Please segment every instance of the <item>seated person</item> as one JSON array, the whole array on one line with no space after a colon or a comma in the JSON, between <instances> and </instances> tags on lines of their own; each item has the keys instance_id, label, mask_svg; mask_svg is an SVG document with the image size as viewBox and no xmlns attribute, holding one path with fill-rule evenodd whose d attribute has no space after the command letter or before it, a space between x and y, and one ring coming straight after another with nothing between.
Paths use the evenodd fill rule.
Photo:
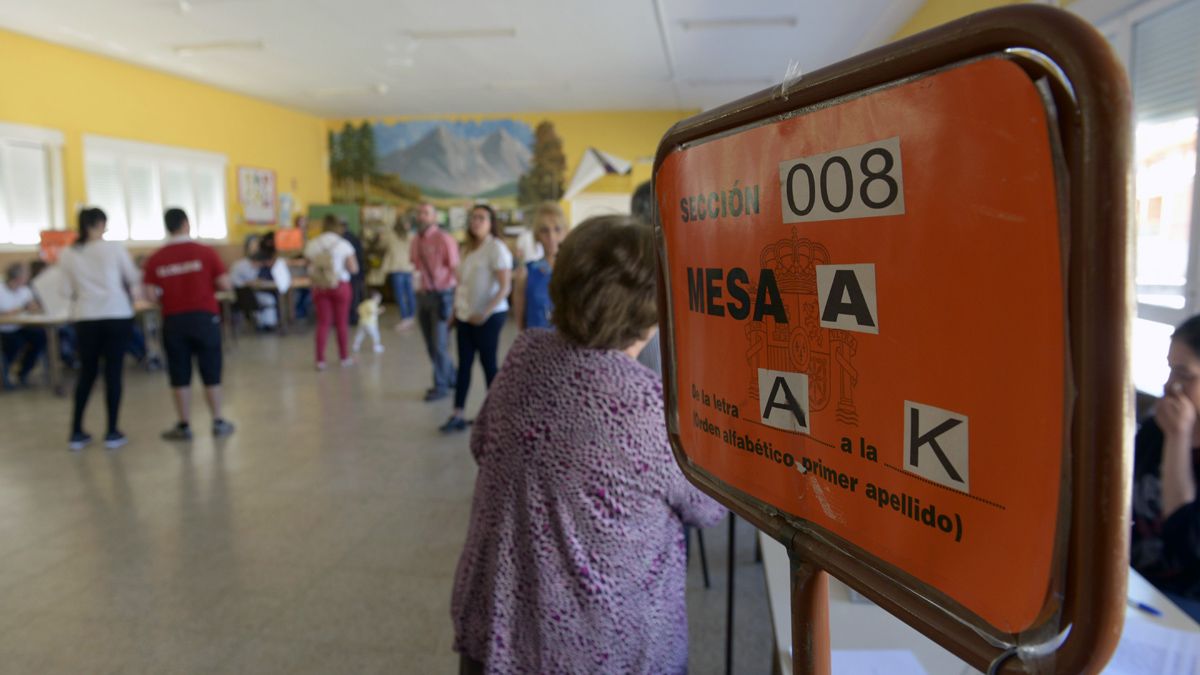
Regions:
<instances>
[{"instance_id":1,"label":"seated person","mask_svg":"<svg viewBox=\"0 0 1200 675\"><path fill-rule=\"evenodd\" d=\"M64 314L68 312L70 300L63 285L65 281L62 270L42 260L35 260L30 263L30 285L42 312L49 314ZM78 370L80 365L75 333L73 324L68 323L57 327L60 360L64 367L70 370Z\"/></svg>"},{"instance_id":2,"label":"seated person","mask_svg":"<svg viewBox=\"0 0 1200 675\"><path fill-rule=\"evenodd\" d=\"M46 346L46 335L41 327L27 327L3 323L3 317L28 312L40 312L32 290L29 286L29 272L25 263L13 263L6 269L4 285L0 285L0 352L2 352L0 380L4 389L10 389L14 386L9 377L10 366L20 358L20 366L18 372L18 382L22 387L27 384L29 375Z\"/></svg>"},{"instance_id":3,"label":"seated person","mask_svg":"<svg viewBox=\"0 0 1200 675\"><path fill-rule=\"evenodd\" d=\"M1135 444L1131 565L1193 618L1200 622L1200 504L1197 500L1197 486L1200 482L1200 426L1196 423L1200 402L1200 318L1199 314L1187 320L1173 333L1168 353L1170 372L1162 398L1155 407L1154 415L1143 423L1136 436Z\"/></svg>"},{"instance_id":4,"label":"seated person","mask_svg":"<svg viewBox=\"0 0 1200 675\"><path fill-rule=\"evenodd\" d=\"M235 288L254 286L256 281L269 282L275 286L277 293L262 291L254 294L260 307L255 316L257 327L261 330L274 330L278 325L279 318L277 304L277 299L286 293L291 284L291 274L285 261L277 256L272 232L265 236L249 235L244 242L244 258L234 263L230 270L230 276Z\"/></svg>"}]
</instances>

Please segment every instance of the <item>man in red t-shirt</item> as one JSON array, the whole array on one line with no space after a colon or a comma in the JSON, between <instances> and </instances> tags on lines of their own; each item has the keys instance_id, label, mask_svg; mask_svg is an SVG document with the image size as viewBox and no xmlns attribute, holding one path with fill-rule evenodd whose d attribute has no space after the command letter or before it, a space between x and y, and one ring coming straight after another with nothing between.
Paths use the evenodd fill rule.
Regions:
<instances>
[{"instance_id":1,"label":"man in red t-shirt","mask_svg":"<svg viewBox=\"0 0 1200 675\"><path fill-rule=\"evenodd\" d=\"M224 265L215 250L191 240L189 220L182 209L169 209L164 217L169 238L167 244L150 256L144 264L143 284L157 289L163 318L163 342L167 359L169 378L179 419L178 424L162 434L166 440L189 440L193 437L189 422L190 410L192 362L194 356L205 387L206 398L213 417L213 435L219 438L234 432L234 425L221 417L221 384L222 353L219 308L214 294L216 290L231 290L232 283Z\"/></svg>"}]
</instances>

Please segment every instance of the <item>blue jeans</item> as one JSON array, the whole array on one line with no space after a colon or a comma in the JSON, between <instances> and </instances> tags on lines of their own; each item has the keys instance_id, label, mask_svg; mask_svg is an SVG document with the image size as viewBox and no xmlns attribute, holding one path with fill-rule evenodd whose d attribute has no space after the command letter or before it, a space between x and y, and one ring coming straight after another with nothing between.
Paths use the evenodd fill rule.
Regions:
<instances>
[{"instance_id":1,"label":"blue jeans","mask_svg":"<svg viewBox=\"0 0 1200 675\"><path fill-rule=\"evenodd\" d=\"M449 332L448 321L453 311L454 289L444 291L424 292L418 295L418 319L424 341L433 366L433 391L441 393L446 391L455 384L456 375L454 365L449 355Z\"/></svg>"},{"instance_id":2,"label":"blue jeans","mask_svg":"<svg viewBox=\"0 0 1200 675\"><path fill-rule=\"evenodd\" d=\"M43 329L23 327L11 332L0 333L0 345L2 349L3 385L7 387L11 386L8 377L8 369L20 355L21 360L18 376L20 382L24 383L46 346L47 338Z\"/></svg>"},{"instance_id":3,"label":"blue jeans","mask_svg":"<svg viewBox=\"0 0 1200 675\"><path fill-rule=\"evenodd\" d=\"M411 272L393 272L388 275L388 280L392 288L401 318L410 320L415 314L415 299L413 288Z\"/></svg>"},{"instance_id":4,"label":"blue jeans","mask_svg":"<svg viewBox=\"0 0 1200 675\"><path fill-rule=\"evenodd\" d=\"M482 325L477 326L463 321L457 322L456 327L459 364L455 394L455 407L460 409L464 407L471 378L471 371L477 351L484 371L486 387L490 387L497 371L497 356L500 333L507 317L507 312L496 312L487 318Z\"/></svg>"}]
</instances>

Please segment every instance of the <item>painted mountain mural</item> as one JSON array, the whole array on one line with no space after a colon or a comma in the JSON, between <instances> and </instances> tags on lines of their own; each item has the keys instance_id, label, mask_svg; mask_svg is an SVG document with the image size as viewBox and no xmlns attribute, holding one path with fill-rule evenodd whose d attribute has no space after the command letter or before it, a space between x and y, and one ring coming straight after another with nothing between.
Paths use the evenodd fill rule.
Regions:
<instances>
[{"instance_id":1,"label":"painted mountain mural","mask_svg":"<svg viewBox=\"0 0 1200 675\"><path fill-rule=\"evenodd\" d=\"M415 184L433 196L473 197L478 196L503 196L516 193L516 182L530 165L532 132L527 125L511 120L494 120L480 123L420 122L376 126L376 133L382 140L377 166L378 171L397 175L404 181ZM427 129L397 128L426 125ZM419 129L423 134L409 141Z\"/></svg>"}]
</instances>

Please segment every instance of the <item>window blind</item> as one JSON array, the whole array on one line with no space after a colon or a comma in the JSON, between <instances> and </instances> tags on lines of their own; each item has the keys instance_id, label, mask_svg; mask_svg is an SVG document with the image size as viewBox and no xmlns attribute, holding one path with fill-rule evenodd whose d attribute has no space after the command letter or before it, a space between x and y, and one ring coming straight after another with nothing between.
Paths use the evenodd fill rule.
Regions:
<instances>
[{"instance_id":1,"label":"window blind","mask_svg":"<svg viewBox=\"0 0 1200 675\"><path fill-rule=\"evenodd\" d=\"M1186 0L1134 24L1131 72L1134 96L1135 119L1140 123L1158 123L1196 116L1200 98L1200 0Z\"/></svg>"}]
</instances>

